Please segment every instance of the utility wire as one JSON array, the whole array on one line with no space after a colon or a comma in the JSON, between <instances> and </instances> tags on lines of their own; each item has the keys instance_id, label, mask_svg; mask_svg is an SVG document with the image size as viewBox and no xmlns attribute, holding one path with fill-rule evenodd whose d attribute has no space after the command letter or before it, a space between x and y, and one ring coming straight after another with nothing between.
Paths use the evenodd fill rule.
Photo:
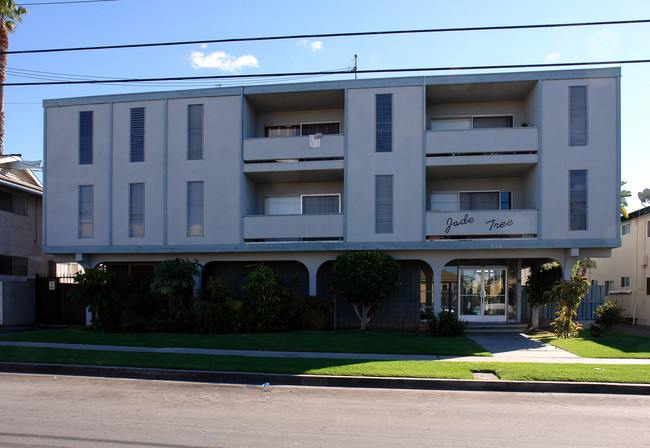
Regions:
<instances>
[{"instance_id":1,"label":"utility wire","mask_svg":"<svg viewBox=\"0 0 650 448\"><path fill-rule=\"evenodd\" d=\"M314 72L269 73L242 75L214 75L191 77L132 78L128 79L106 79L59 81L49 81L26 83L5 83L0 86L21 86L54 85L126 83L207 80L230 79L265 78L275 77L279 78L288 77L294 77L350 74L350 71L318 71ZM451 71L482 70L535 68L602 65L616 65L650 63L650 59L639 59L637 60L628 60L585 62L550 63L530 64L489 65L481 66L447 67L411 68L389 69L357 70L356 74L397 73L430 72Z\"/></svg>"},{"instance_id":2,"label":"utility wire","mask_svg":"<svg viewBox=\"0 0 650 448\"><path fill-rule=\"evenodd\" d=\"M309 34L239 38L187 41L147 43L115 45L59 48L26 50L16 50L0 52L0 54L28 54L97 50L154 47L205 44L279 40L302 39L383 35L413 34L474 31L505 30L551 28L616 25L650 23L650 19L641 19L637 20L612 21L565 23L526 25L517 25L474 27L426 29L400 30L339 33Z\"/></svg>"}]
</instances>

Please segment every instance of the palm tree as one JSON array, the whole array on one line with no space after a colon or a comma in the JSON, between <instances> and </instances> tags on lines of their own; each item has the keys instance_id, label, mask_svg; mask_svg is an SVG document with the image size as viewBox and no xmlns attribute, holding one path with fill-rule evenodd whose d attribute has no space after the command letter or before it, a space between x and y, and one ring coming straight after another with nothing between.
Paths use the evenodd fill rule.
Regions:
<instances>
[{"instance_id":1,"label":"palm tree","mask_svg":"<svg viewBox=\"0 0 650 448\"><path fill-rule=\"evenodd\" d=\"M0 91L0 156L3 152L4 128L4 85L6 73L8 44L9 45L8 33L14 31L17 22L22 22L22 16L29 13L24 7L18 5L12 0L0 0Z\"/></svg>"}]
</instances>

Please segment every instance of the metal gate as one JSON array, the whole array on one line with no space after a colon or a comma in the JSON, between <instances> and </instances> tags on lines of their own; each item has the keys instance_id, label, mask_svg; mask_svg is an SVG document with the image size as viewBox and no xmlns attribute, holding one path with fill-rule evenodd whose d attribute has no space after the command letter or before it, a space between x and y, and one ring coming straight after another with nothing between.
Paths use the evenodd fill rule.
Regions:
<instances>
[{"instance_id":1,"label":"metal gate","mask_svg":"<svg viewBox=\"0 0 650 448\"><path fill-rule=\"evenodd\" d=\"M36 324L59 325L85 325L86 321L86 311L84 306L73 302L68 296L68 293L76 287L72 277L45 277L36 275L35 280L35 299Z\"/></svg>"}]
</instances>

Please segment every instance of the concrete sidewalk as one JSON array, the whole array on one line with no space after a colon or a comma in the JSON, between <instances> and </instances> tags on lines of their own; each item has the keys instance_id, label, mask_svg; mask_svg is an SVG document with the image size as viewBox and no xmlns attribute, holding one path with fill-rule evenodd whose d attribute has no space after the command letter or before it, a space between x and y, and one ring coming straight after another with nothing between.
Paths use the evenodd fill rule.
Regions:
<instances>
[{"instance_id":1,"label":"concrete sidewalk","mask_svg":"<svg viewBox=\"0 0 650 448\"><path fill-rule=\"evenodd\" d=\"M166 348L78 344L1 341L0 346L38 347L81 350L190 354L225 356L263 357L272 358L317 358L363 360L399 360L469 362L521 362L554 363L607 364L627 364L650 365L650 359L624 359L582 358L522 334L510 333L478 333L467 336L492 353L493 357L481 356L449 356L427 355L389 354L306 352L231 350L190 348Z\"/></svg>"}]
</instances>

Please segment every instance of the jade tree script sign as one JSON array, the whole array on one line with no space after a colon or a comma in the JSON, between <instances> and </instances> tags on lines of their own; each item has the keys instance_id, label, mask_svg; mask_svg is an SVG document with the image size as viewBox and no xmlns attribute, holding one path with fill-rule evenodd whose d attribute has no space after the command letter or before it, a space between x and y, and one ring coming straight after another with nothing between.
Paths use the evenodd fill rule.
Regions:
<instances>
[{"instance_id":1,"label":"jade tree script sign","mask_svg":"<svg viewBox=\"0 0 650 448\"><path fill-rule=\"evenodd\" d=\"M507 211L477 211L453 213L445 212L428 212L427 217L428 235L498 235L513 234L532 235L537 233L537 210L521 210L515 211L509 210Z\"/></svg>"}]
</instances>

